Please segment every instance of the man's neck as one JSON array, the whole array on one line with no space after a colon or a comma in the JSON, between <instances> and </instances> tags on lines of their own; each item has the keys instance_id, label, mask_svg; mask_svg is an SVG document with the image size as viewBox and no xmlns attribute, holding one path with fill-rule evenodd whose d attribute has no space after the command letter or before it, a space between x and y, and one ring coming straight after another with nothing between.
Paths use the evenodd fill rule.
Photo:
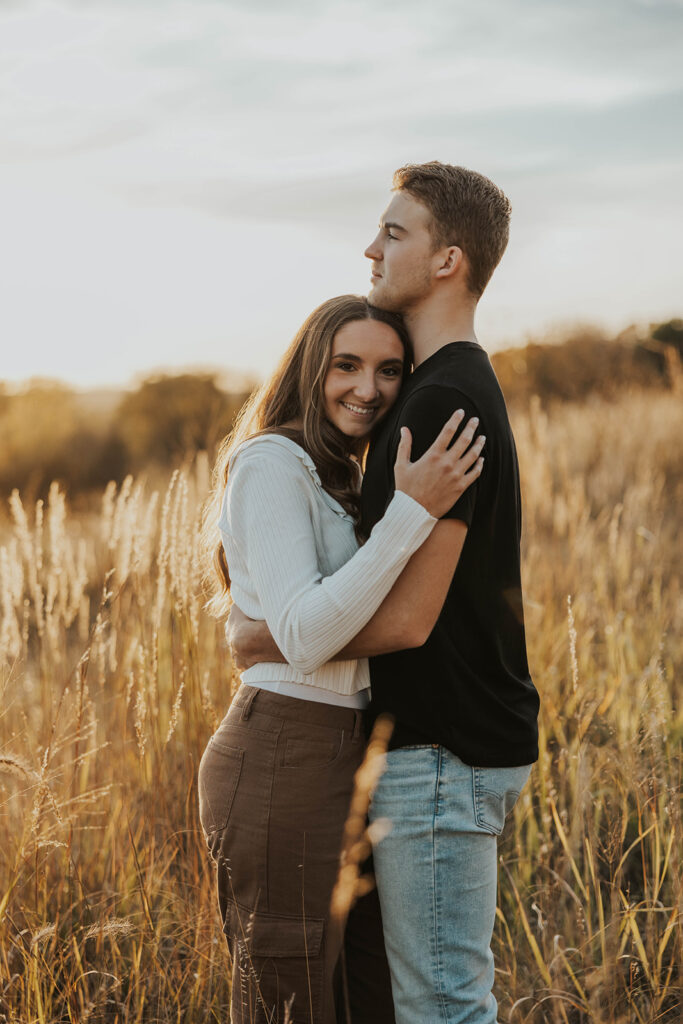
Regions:
<instances>
[{"instance_id":1,"label":"man's neck","mask_svg":"<svg viewBox=\"0 0 683 1024\"><path fill-rule=\"evenodd\" d=\"M404 313L404 318L412 340L415 358L414 362L415 368L440 349L451 342L464 341L477 342L474 324L476 304L460 305L429 302Z\"/></svg>"}]
</instances>

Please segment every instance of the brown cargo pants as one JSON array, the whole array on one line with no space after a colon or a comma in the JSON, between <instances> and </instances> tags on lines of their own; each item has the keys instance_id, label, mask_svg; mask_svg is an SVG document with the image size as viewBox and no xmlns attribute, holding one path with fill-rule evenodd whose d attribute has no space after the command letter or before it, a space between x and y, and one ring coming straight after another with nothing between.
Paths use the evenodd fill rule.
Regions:
<instances>
[{"instance_id":1,"label":"brown cargo pants","mask_svg":"<svg viewBox=\"0 0 683 1024\"><path fill-rule=\"evenodd\" d=\"M243 685L203 755L199 770L200 819L217 872L219 906L232 960L231 1022L239 1024L394 1024L393 1003L376 891L360 899L349 915L345 933L332 922L328 908L337 873L343 828L351 797L354 774L361 762L365 748L360 711L288 697Z\"/></svg>"}]
</instances>

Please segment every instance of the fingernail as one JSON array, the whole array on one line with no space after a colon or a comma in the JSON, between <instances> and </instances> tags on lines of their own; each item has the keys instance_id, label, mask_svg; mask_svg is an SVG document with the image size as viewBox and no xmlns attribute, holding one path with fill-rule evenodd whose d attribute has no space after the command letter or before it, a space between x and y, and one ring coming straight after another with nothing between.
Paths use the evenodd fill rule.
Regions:
<instances>
[{"instance_id":1,"label":"fingernail","mask_svg":"<svg viewBox=\"0 0 683 1024\"><path fill-rule=\"evenodd\" d=\"M464 410L462 409L457 409L455 415L464 416Z\"/></svg>"},{"instance_id":2,"label":"fingernail","mask_svg":"<svg viewBox=\"0 0 683 1024\"><path fill-rule=\"evenodd\" d=\"M478 425L479 421L479 419L478 417L474 417L471 421L474 426Z\"/></svg>"},{"instance_id":3,"label":"fingernail","mask_svg":"<svg viewBox=\"0 0 683 1024\"><path fill-rule=\"evenodd\" d=\"M486 435L481 435L479 439L480 444L484 444L486 440Z\"/></svg>"}]
</instances>

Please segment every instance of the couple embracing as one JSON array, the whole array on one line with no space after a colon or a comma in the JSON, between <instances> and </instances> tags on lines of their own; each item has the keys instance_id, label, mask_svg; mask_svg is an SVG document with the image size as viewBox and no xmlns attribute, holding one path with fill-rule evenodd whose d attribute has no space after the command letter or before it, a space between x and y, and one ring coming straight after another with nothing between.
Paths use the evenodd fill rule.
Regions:
<instances>
[{"instance_id":1,"label":"couple embracing","mask_svg":"<svg viewBox=\"0 0 683 1024\"><path fill-rule=\"evenodd\" d=\"M233 964L231 1010L232 1024L271 1022L302 1024L495 1024L491 941L496 907L497 839L537 756L538 697L527 664L520 576L521 507L517 457L502 392L473 328L477 303L507 245L510 207L502 191L484 176L460 167L435 162L400 168L376 237L365 252L373 267L369 297L343 296L325 302L306 319L272 377L251 399L219 454L208 530L213 531L217 613L234 600L228 633L242 674L239 691L204 753L199 772L200 820L216 867L220 910ZM357 901L342 932L329 913L346 815L369 729L381 713L394 722L385 768L371 802L370 819L388 822L372 849L377 888Z\"/></svg>"}]
</instances>

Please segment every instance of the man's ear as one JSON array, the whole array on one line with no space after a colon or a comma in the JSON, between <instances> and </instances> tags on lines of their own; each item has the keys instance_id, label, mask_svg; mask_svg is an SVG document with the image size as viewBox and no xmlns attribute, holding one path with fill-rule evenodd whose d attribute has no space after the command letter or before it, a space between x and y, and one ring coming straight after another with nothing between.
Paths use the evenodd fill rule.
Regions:
<instances>
[{"instance_id":1,"label":"man's ear","mask_svg":"<svg viewBox=\"0 0 683 1024\"><path fill-rule=\"evenodd\" d=\"M464 256L463 250L457 246L450 246L442 250L442 261L436 273L436 277L441 278L449 277L456 273L461 267L463 262Z\"/></svg>"}]
</instances>

